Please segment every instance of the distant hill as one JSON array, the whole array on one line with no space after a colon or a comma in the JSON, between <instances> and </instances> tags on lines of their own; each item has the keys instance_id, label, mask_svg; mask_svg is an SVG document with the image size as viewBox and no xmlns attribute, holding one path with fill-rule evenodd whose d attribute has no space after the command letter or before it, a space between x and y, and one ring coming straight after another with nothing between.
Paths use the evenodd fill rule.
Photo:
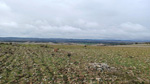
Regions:
<instances>
[{"instance_id":1,"label":"distant hill","mask_svg":"<svg viewBox=\"0 0 150 84\"><path fill-rule=\"evenodd\" d=\"M71 39L57 38L27 38L13 37L0 37L0 42L41 42L48 43L46 42L61 43L82 43L93 44L97 44L101 43L106 44L115 44L113 45L118 44L132 44L136 42L150 42L148 41L143 41L133 40L135 41L131 40L110 40L96 39Z\"/></svg>"}]
</instances>

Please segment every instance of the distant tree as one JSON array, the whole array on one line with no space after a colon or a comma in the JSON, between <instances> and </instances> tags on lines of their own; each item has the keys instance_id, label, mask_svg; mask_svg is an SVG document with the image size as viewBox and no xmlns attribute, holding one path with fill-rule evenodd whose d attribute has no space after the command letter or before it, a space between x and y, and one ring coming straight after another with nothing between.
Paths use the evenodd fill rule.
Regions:
<instances>
[{"instance_id":1,"label":"distant tree","mask_svg":"<svg viewBox=\"0 0 150 84\"><path fill-rule=\"evenodd\" d=\"M150 42L145 42L145 44L150 44Z\"/></svg>"},{"instance_id":2,"label":"distant tree","mask_svg":"<svg viewBox=\"0 0 150 84\"><path fill-rule=\"evenodd\" d=\"M128 45L125 43L121 43L118 45Z\"/></svg>"}]
</instances>

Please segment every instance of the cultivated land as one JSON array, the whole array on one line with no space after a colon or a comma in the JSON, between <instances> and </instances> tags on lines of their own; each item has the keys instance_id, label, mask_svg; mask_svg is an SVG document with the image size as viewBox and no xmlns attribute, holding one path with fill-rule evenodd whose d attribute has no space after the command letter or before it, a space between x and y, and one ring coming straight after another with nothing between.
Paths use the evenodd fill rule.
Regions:
<instances>
[{"instance_id":1,"label":"cultivated land","mask_svg":"<svg viewBox=\"0 0 150 84\"><path fill-rule=\"evenodd\" d=\"M128 47L124 46L95 46L73 45L60 45L38 44L11 44L7 43L3 44L1 42L0 47L0 84L55 84L87 84L91 83L92 84L125 84L150 84L150 47L146 47L144 46L140 47L136 47L135 45L131 47L129 45ZM88 63L104 63L115 69L113 70L98 70L94 68L88 68L91 67Z\"/></svg>"}]
</instances>

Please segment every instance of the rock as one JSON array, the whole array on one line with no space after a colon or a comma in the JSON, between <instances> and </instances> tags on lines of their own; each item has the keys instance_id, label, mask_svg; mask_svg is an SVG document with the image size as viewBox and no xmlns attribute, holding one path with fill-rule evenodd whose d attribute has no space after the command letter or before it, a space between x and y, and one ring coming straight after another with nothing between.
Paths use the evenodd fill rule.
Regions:
<instances>
[{"instance_id":1,"label":"rock","mask_svg":"<svg viewBox=\"0 0 150 84\"><path fill-rule=\"evenodd\" d=\"M132 70L130 70L126 73L130 75L128 76L134 76L134 74Z\"/></svg>"},{"instance_id":2,"label":"rock","mask_svg":"<svg viewBox=\"0 0 150 84\"><path fill-rule=\"evenodd\" d=\"M1 74L0 76L0 80L2 78Z\"/></svg>"},{"instance_id":3,"label":"rock","mask_svg":"<svg viewBox=\"0 0 150 84\"><path fill-rule=\"evenodd\" d=\"M139 77L137 77L137 79L140 83L144 82L142 81L144 80Z\"/></svg>"},{"instance_id":4,"label":"rock","mask_svg":"<svg viewBox=\"0 0 150 84\"><path fill-rule=\"evenodd\" d=\"M88 68L93 70L106 71L115 71L117 69L115 67L111 67L105 63L89 63L89 64Z\"/></svg>"},{"instance_id":5,"label":"rock","mask_svg":"<svg viewBox=\"0 0 150 84\"><path fill-rule=\"evenodd\" d=\"M110 71L112 72L116 72L114 71L118 70L114 67L110 67Z\"/></svg>"}]
</instances>

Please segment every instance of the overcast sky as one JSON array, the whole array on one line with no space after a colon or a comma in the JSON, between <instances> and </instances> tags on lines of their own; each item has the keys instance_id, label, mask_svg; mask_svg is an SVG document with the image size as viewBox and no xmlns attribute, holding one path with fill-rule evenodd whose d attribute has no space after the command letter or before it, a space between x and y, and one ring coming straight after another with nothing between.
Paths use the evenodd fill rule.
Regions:
<instances>
[{"instance_id":1,"label":"overcast sky","mask_svg":"<svg viewBox=\"0 0 150 84\"><path fill-rule=\"evenodd\" d=\"M133 40L150 40L150 0L0 0L0 37L37 37L44 38L70 38L91 39L110 39Z\"/></svg>"}]
</instances>

